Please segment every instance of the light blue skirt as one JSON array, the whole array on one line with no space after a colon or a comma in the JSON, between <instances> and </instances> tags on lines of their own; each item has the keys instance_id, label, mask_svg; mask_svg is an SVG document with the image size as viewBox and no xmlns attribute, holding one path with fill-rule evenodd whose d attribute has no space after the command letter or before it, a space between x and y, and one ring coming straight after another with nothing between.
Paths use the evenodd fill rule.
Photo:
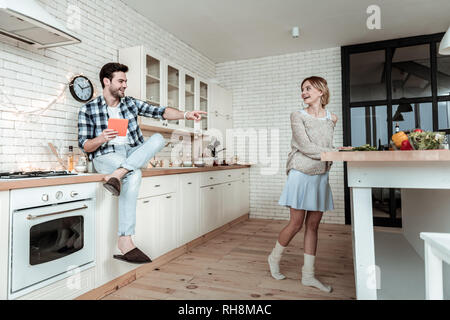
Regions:
<instances>
[{"instance_id":1,"label":"light blue skirt","mask_svg":"<svg viewBox=\"0 0 450 320\"><path fill-rule=\"evenodd\" d=\"M285 206L291 208L312 211L323 211L321 212L329 211L334 209L332 194L328 179L329 177L328 172L318 175L308 175L292 168L289 172L287 180L279 201L279 205Z\"/></svg>"}]
</instances>

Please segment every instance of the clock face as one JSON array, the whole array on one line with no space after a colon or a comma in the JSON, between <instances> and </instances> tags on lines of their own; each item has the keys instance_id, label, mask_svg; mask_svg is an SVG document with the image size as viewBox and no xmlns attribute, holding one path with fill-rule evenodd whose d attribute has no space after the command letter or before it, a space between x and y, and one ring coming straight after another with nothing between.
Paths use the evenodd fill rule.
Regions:
<instances>
[{"instance_id":1,"label":"clock face","mask_svg":"<svg viewBox=\"0 0 450 320\"><path fill-rule=\"evenodd\" d=\"M86 102L90 100L92 98L93 94L93 86L89 79L83 76L79 76L74 78L70 86L70 90L74 98L78 101L82 102Z\"/></svg>"}]
</instances>

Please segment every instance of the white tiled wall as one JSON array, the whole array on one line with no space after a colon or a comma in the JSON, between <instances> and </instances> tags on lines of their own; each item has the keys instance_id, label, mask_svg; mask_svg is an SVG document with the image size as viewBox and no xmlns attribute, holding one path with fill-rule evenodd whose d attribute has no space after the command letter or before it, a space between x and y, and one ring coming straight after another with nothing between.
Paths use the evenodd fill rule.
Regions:
<instances>
[{"instance_id":1,"label":"white tiled wall","mask_svg":"<svg viewBox=\"0 0 450 320\"><path fill-rule=\"evenodd\" d=\"M336 146L342 146L343 142L341 95L341 71L340 48L327 49L240 61L229 62L216 65L217 78L222 85L233 93L233 127L258 130L267 129L268 133L274 130L279 130L279 170L273 175L260 174L263 167L259 158L257 164L251 168L250 187L250 217L263 218L284 219L289 218L289 210L278 205L278 200L286 180L285 166L290 147L291 136L290 119L290 112L301 108L300 85L304 78L314 75L322 76L327 80L331 95L330 104L326 107L338 116L339 120L335 130L334 142ZM345 224L344 201L344 179L342 163L334 163L330 175L330 182L333 194L335 210L325 213L322 222ZM251 155L247 154L248 160Z\"/></svg>"},{"instance_id":2,"label":"white tiled wall","mask_svg":"<svg viewBox=\"0 0 450 320\"><path fill-rule=\"evenodd\" d=\"M28 168L50 169L58 167L58 163L47 146L51 141L62 155L67 153L69 144L79 153L77 146L77 115L80 104L73 99L68 90L61 91L72 75L82 73L90 78L101 91L101 87L98 77L99 70L106 62L117 61L119 48L134 46L143 44L177 64L198 74L203 78L208 79L215 77L215 63L127 6L125 1L116 0L106 1L76 0L38 0L50 13L65 24L73 12L67 9L72 5L78 7L82 16L80 28L72 30L73 34L82 40L80 44L42 50L32 49L15 41L2 37L0 43L0 172ZM45 107L62 92L63 96L52 106L41 114L35 115L17 112L15 108L19 111L28 111Z\"/></svg>"}]
</instances>

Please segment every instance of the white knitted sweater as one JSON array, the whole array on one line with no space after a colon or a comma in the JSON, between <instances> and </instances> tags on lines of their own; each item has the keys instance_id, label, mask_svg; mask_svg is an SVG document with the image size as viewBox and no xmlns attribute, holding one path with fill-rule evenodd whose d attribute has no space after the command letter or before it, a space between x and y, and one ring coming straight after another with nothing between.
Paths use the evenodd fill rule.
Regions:
<instances>
[{"instance_id":1,"label":"white knitted sweater","mask_svg":"<svg viewBox=\"0 0 450 320\"><path fill-rule=\"evenodd\" d=\"M333 137L335 124L332 120L329 111L326 118L316 118L310 115L305 110L292 112L290 118L292 131L291 152L289 153L286 168L287 175L290 169L295 169L309 175L316 175L325 173L330 169L332 162L321 161L321 152L333 151Z\"/></svg>"}]
</instances>

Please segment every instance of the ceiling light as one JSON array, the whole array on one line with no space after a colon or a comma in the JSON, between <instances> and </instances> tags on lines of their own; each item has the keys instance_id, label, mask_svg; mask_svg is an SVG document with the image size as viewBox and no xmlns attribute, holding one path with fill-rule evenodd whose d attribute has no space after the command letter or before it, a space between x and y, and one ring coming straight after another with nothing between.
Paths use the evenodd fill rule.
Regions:
<instances>
[{"instance_id":1,"label":"ceiling light","mask_svg":"<svg viewBox=\"0 0 450 320\"><path fill-rule=\"evenodd\" d=\"M439 52L439 54L446 55L450 55L450 27L449 27L443 38L440 43Z\"/></svg>"},{"instance_id":2,"label":"ceiling light","mask_svg":"<svg viewBox=\"0 0 450 320\"><path fill-rule=\"evenodd\" d=\"M397 111L394 115L392 119L392 121L404 121L404 119L401 113Z\"/></svg>"},{"instance_id":3,"label":"ceiling light","mask_svg":"<svg viewBox=\"0 0 450 320\"><path fill-rule=\"evenodd\" d=\"M413 109L411 105L412 104L406 103L400 103L398 106L398 107L397 111L402 113L405 112L409 112L413 111Z\"/></svg>"}]
</instances>

